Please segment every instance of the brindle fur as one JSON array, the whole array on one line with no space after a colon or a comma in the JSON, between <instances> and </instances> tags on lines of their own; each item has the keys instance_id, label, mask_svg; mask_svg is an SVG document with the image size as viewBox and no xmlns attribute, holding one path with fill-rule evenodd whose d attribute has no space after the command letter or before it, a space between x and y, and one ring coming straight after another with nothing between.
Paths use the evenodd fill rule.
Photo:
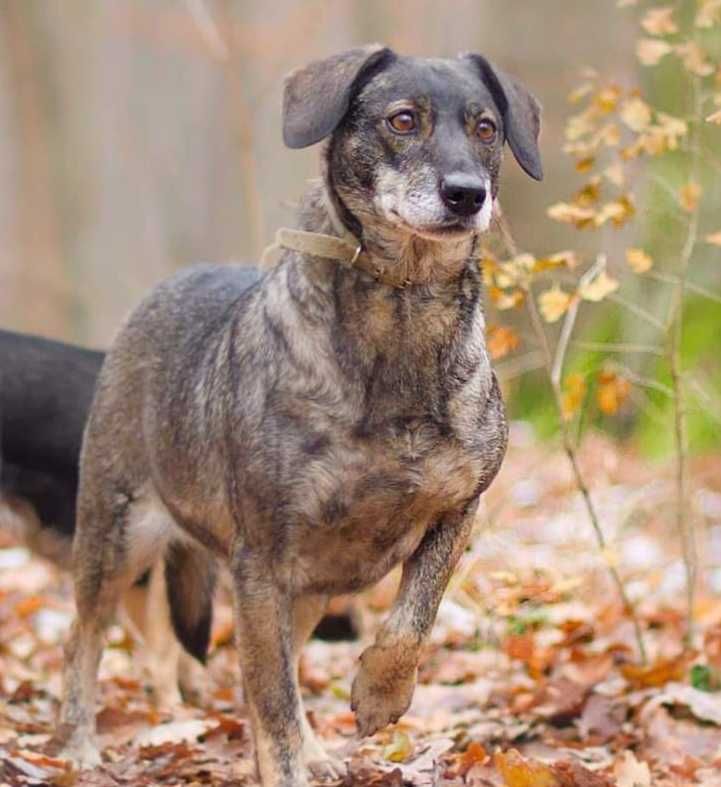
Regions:
<instances>
[{"instance_id":1,"label":"brindle fur","mask_svg":"<svg viewBox=\"0 0 721 787\"><path fill-rule=\"evenodd\" d=\"M105 361L84 439L75 549L76 618L67 651L61 730L74 757L86 763L99 761L92 743L95 681L101 635L120 591L162 551L172 550L166 577L177 626L196 633L199 654L205 647L215 560L227 562L233 578L238 646L263 785L306 785L305 764L337 775L303 714L297 676L299 651L331 596L365 588L401 562L403 577L393 610L362 659L351 693L361 735L370 735L405 712L411 700L419 656L451 572L467 542L479 497L497 473L505 450L507 429L499 389L486 352L477 251L478 235L488 227L505 137L528 174L539 177L537 104L523 88L476 55L449 61L400 57L378 46L369 46L314 63L290 76L285 88L284 137L292 148L326 139L323 179L304 197L300 225L305 230L335 233L333 214L363 241L364 250L409 285L401 290L332 261L288 251L260 280L238 267L199 267L179 274L157 287L130 317ZM452 217L438 196L440 181L457 173L489 187L481 209L470 216ZM386 125L387 112L400 102L418 115L418 133L397 137ZM499 139L486 145L468 131L475 112L495 118Z\"/></svg>"}]
</instances>

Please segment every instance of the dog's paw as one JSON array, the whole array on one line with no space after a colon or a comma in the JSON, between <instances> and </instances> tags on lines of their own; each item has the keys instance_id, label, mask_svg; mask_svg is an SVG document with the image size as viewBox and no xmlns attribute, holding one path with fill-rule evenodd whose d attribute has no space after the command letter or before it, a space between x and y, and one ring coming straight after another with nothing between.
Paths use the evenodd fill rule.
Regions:
<instances>
[{"instance_id":1,"label":"dog's paw","mask_svg":"<svg viewBox=\"0 0 721 787\"><path fill-rule=\"evenodd\" d=\"M346 774L346 768L342 762L324 753L323 758L315 759L306 759L306 765L313 779L321 782L328 781L336 782L344 778Z\"/></svg>"},{"instance_id":2,"label":"dog's paw","mask_svg":"<svg viewBox=\"0 0 721 787\"><path fill-rule=\"evenodd\" d=\"M78 770L87 770L92 769L102 764L102 758L98 747L88 738L69 742L62 750L58 756L62 759L69 761Z\"/></svg>"},{"instance_id":3,"label":"dog's paw","mask_svg":"<svg viewBox=\"0 0 721 787\"><path fill-rule=\"evenodd\" d=\"M371 735L391 723L395 723L406 711L410 705L415 687L417 669L414 661L410 665L395 648L384 648L374 645L365 650L361 657L361 667L352 685L351 698L351 709L355 711L359 734L363 737Z\"/></svg>"}]
</instances>

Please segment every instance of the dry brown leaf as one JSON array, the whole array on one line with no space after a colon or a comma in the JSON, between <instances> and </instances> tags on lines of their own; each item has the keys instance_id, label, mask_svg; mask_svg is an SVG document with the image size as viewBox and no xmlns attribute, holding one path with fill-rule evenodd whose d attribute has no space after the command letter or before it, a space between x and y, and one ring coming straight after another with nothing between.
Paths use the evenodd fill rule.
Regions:
<instances>
[{"instance_id":1,"label":"dry brown leaf","mask_svg":"<svg viewBox=\"0 0 721 787\"><path fill-rule=\"evenodd\" d=\"M540 762L523 758L517 750L513 749L506 752L497 752L494 756L494 764L501 774L507 787L560 787L559 783L550 767Z\"/></svg>"},{"instance_id":2,"label":"dry brown leaf","mask_svg":"<svg viewBox=\"0 0 721 787\"><path fill-rule=\"evenodd\" d=\"M651 787L651 775L649 767L647 763L638 761L632 751L626 750L621 759L616 762L614 766L614 772L617 782L617 787Z\"/></svg>"},{"instance_id":3,"label":"dry brown leaf","mask_svg":"<svg viewBox=\"0 0 721 787\"><path fill-rule=\"evenodd\" d=\"M541 293L538 297L538 302L539 308L544 319L549 323L553 323L559 320L567 310L571 303L572 299L572 295L562 290L558 284Z\"/></svg>"},{"instance_id":4,"label":"dry brown leaf","mask_svg":"<svg viewBox=\"0 0 721 787\"><path fill-rule=\"evenodd\" d=\"M613 415L617 413L620 408L628 398L631 388L629 381L622 377L611 371L603 371L599 374L598 385L596 393L597 403L602 413L606 415Z\"/></svg>"},{"instance_id":5,"label":"dry brown leaf","mask_svg":"<svg viewBox=\"0 0 721 787\"><path fill-rule=\"evenodd\" d=\"M623 103L620 110L620 117L629 128L636 132L640 132L647 128L651 123L652 115L649 105L639 97L632 97Z\"/></svg>"},{"instance_id":6,"label":"dry brown leaf","mask_svg":"<svg viewBox=\"0 0 721 787\"><path fill-rule=\"evenodd\" d=\"M507 292L500 288L492 285L488 290L489 297L497 309L502 311L512 309L521 306L525 300L525 294L522 289L517 289Z\"/></svg>"},{"instance_id":7,"label":"dry brown leaf","mask_svg":"<svg viewBox=\"0 0 721 787\"><path fill-rule=\"evenodd\" d=\"M571 373L564 379L563 390L561 400L562 415L565 420L570 420L578 411L585 397L587 389L587 385L584 376L579 373Z\"/></svg>"},{"instance_id":8,"label":"dry brown leaf","mask_svg":"<svg viewBox=\"0 0 721 787\"><path fill-rule=\"evenodd\" d=\"M643 65L650 66L657 65L663 57L673 51L673 47L666 42L654 39L645 38L638 40L636 48L636 53L639 60Z\"/></svg>"},{"instance_id":9,"label":"dry brown leaf","mask_svg":"<svg viewBox=\"0 0 721 787\"><path fill-rule=\"evenodd\" d=\"M520 337L517 332L507 326L497 325L493 325L488 328L487 332L486 343L492 358L495 360L502 358L517 349L520 344Z\"/></svg>"},{"instance_id":10,"label":"dry brown leaf","mask_svg":"<svg viewBox=\"0 0 721 787\"><path fill-rule=\"evenodd\" d=\"M651 269L653 265L653 258L641 248L628 248L626 251L626 259L629 266L635 273L641 274L646 272Z\"/></svg>"},{"instance_id":11,"label":"dry brown leaf","mask_svg":"<svg viewBox=\"0 0 721 787\"><path fill-rule=\"evenodd\" d=\"M606 271L602 270L594 279L589 282L585 282L579 287L578 294L585 300L595 302L599 302L619 288L619 281L608 275Z\"/></svg>"},{"instance_id":12,"label":"dry brown leaf","mask_svg":"<svg viewBox=\"0 0 721 787\"><path fill-rule=\"evenodd\" d=\"M694 212L697 208L702 194L702 187L697 183L690 181L679 190L679 201L682 208L686 211L690 213Z\"/></svg>"},{"instance_id":13,"label":"dry brown leaf","mask_svg":"<svg viewBox=\"0 0 721 787\"><path fill-rule=\"evenodd\" d=\"M620 669L623 676L633 685L638 688L660 687L670 682L681 680L684 676L689 663L692 658L692 654L684 652L673 658L659 660L649 665L624 664Z\"/></svg>"},{"instance_id":14,"label":"dry brown leaf","mask_svg":"<svg viewBox=\"0 0 721 787\"><path fill-rule=\"evenodd\" d=\"M663 36L673 34L678 32L678 27L673 19L674 8L670 6L653 7L648 10L641 20L641 25L648 34L658 36Z\"/></svg>"}]
</instances>

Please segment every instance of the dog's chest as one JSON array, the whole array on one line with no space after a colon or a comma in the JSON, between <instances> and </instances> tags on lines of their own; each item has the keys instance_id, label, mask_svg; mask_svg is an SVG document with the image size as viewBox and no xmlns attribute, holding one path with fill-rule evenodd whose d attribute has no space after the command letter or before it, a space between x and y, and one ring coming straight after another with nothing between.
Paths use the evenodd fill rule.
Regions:
<instances>
[{"instance_id":1,"label":"dog's chest","mask_svg":"<svg viewBox=\"0 0 721 787\"><path fill-rule=\"evenodd\" d=\"M427 418L409 418L405 423L389 425L370 436L338 435L327 443L322 455L310 459L295 480L290 509L293 522L296 576L305 587L332 593L354 590L378 580L394 565L404 560L415 550L427 529L441 520L446 512L454 511L472 499L482 470L482 457L478 451Z\"/></svg>"}]
</instances>

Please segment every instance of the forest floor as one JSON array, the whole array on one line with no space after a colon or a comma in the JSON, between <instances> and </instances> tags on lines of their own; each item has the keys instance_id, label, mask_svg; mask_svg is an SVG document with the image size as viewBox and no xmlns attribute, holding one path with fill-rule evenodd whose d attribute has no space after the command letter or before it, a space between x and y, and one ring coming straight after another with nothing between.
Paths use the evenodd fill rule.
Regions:
<instances>
[{"instance_id":1,"label":"forest floor","mask_svg":"<svg viewBox=\"0 0 721 787\"><path fill-rule=\"evenodd\" d=\"M685 647L685 572L673 519L674 468L644 461L596 435L583 444L580 457L608 542L600 551L563 453L534 442L527 428L516 423L504 468L484 500L472 546L463 558L443 602L421 666L413 704L399 723L366 740L358 740L348 697L359 654L394 598L392 578L354 601L362 632L361 641L331 643L314 639L305 650L301 676L309 718L329 750L347 761L346 785L508 785L512 787L640 787L702 784L721 787L721 478L721 456L693 459L689 516L695 523L699 559L694 632ZM94 771L79 773L48 753L60 692L61 645L73 613L69 577L3 536L0 542L0 785L256 785L250 730L243 704L228 601L219 599L202 704L163 710L152 705L141 674L142 652L117 625L102 660L98 725L105 763ZM632 623L608 577L608 565L616 565L636 606L647 649L647 665L640 664Z\"/></svg>"}]
</instances>

